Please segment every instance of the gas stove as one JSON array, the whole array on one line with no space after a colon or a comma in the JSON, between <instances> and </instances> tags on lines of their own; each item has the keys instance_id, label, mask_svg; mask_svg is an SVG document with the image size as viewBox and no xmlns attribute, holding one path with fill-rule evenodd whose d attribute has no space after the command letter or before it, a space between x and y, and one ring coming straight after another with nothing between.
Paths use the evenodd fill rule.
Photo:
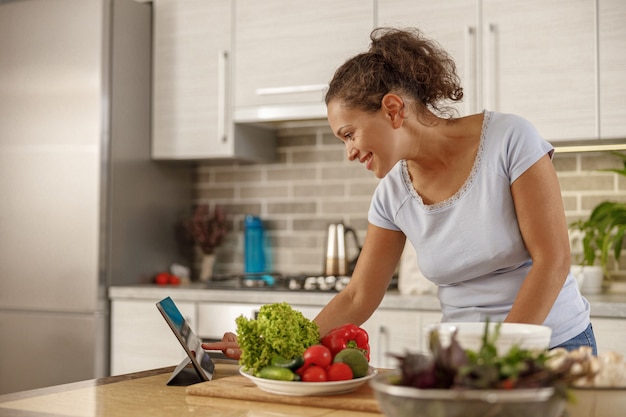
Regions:
<instances>
[{"instance_id":1,"label":"gas stove","mask_svg":"<svg viewBox=\"0 0 626 417\"><path fill-rule=\"evenodd\" d=\"M344 289L350 280L350 276L338 276L301 273L303 274L260 273L245 273L241 274L226 274L213 276L211 280L205 284L208 289L251 290L278 291L297 291L320 292L338 292ZM390 289L397 288L397 277L393 277L389 287Z\"/></svg>"},{"instance_id":2,"label":"gas stove","mask_svg":"<svg viewBox=\"0 0 626 417\"><path fill-rule=\"evenodd\" d=\"M210 281L206 283L206 287L210 289L255 290L294 291L306 291L339 292L346 286L350 279L350 276L327 276L316 274L291 274L269 273L247 273L243 274L214 275Z\"/></svg>"}]
</instances>

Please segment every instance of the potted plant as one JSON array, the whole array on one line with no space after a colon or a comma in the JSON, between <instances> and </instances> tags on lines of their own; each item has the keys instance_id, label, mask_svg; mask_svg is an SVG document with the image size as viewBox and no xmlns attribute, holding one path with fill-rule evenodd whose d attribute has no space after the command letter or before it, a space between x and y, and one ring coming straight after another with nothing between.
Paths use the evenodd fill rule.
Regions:
<instances>
[{"instance_id":1,"label":"potted plant","mask_svg":"<svg viewBox=\"0 0 626 417\"><path fill-rule=\"evenodd\" d=\"M612 256L615 261L619 261L622 253L624 239L626 232L626 203L610 201L603 201L593 208L589 218L571 223L570 227L583 233L581 241L583 247L582 266L600 266L604 280L610 280L610 271L608 266ZM603 169L600 171L613 172L626 177L626 155L616 152L611 152L622 159L624 167L620 169Z\"/></svg>"},{"instance_id":2,"label":"potted plant","mask_svg":"<svg viewBox=\"0 0 626 417\"><path fill-rule=\"evenodd\" d=\"M192 241L202 254L202 261L199 278L203 281L209 280L213 274L215 259L215 251L217 247L221 245L228 232L228 224L226 212L223 207L216 205L212 215L208 204L202 204L195 207L192 217L183 222L184 229L186 233L187 238Z\"/></svg>"}]
</instances>

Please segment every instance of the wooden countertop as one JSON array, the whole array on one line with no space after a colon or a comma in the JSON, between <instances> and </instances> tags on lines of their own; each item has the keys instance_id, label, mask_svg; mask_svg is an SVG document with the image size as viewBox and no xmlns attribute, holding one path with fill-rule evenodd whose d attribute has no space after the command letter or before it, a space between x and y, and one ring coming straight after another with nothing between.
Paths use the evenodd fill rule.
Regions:
<instances>
[{"instance_id":1,"label":"wooden countertop","mask_svg":"<svg viewBox=\"0 0 626 417\"><path fill-rule=\"evenodd\" d=\"M281 417L304 416L315 417L319 416L332 417L380 416L383 414L358 411L339 410L314 406L282 404L275 402L257 401L189 395L185 386L167 386L166 382L174 368L170 367L131 374L104 378L9 394L0 396L0 417L57 417L61 416L84 417L143 417L147 416L156 417L187 416L240 417L264 416ZM234 365L216 359L216 377L221 369L228 369Z\"/></svg>"}]
</instances>

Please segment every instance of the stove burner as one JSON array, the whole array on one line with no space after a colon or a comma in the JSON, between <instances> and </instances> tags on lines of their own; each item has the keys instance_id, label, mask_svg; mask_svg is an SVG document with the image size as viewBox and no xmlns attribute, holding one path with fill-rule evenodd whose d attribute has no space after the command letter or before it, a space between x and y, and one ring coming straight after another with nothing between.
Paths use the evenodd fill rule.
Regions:
<instances>
[{"instance_id":1,"label":"stove burner","mask_svg":"<svg viewBox=\"0 0 626 417\"><path fill-rule=\"evenodd\" d=\"M304 290L336 291L340 291L346 286L350 279L350 277L346 276L334 276L310 276L305 278L303 286Z\"/></svg>"},{"instance_id":2,"label":"stove burner","mask_svg":"<svg viewBox=\"0 0 626 417\"><path fill-rule=\"evenodd\" d=\"M238 274L216 275L206 284L206 288L219 289L243 289L297 291L320 291L325 292L340 291L346 286L350 279L348 276L328 276L312 274L286 275L274 273L257 273L253 274Z\"/></svg>"}]
</instances>

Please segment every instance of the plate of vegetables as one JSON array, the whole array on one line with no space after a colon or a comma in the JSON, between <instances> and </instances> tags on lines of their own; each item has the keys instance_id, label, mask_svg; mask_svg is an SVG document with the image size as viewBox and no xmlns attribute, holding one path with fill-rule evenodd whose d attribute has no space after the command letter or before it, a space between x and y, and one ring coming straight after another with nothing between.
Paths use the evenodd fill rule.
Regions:
<instances>
[{"instance_id":1,"label":"plate of vegetables","mask_svg":"<svg viewBox=\"0 0 626 417\"><path fill-rule=\"evenodd\" d=\"M333 395L345 393L355 390L377 374L377 370L369 364L369 344L367 331L353 324L346 324L332 330L321 338L316 324L291 307L287 302L263 305L254 320L241 316L236 319L238 340L242 353L240 359L240 373L258 386L261 390L275 394L296 396L311 395Z\"/></svg>"},{"instance_id":2,"label":"plate of vegetables","mask_svg":"<svg viewBox=\"0 0 626 417\"><path fill-rule=\"evenodd\" d=\"M263 378L253 376L250 371L246 371L240 367L240 373L256 384L258 388L266 392L280 395L299 396L328 395L335 395L347 393L355 390L372 378L377 374L377 370L370 366L366 376L354 379L334 381L316 382L289 381Z\"/></svg>"}]
</instances>

